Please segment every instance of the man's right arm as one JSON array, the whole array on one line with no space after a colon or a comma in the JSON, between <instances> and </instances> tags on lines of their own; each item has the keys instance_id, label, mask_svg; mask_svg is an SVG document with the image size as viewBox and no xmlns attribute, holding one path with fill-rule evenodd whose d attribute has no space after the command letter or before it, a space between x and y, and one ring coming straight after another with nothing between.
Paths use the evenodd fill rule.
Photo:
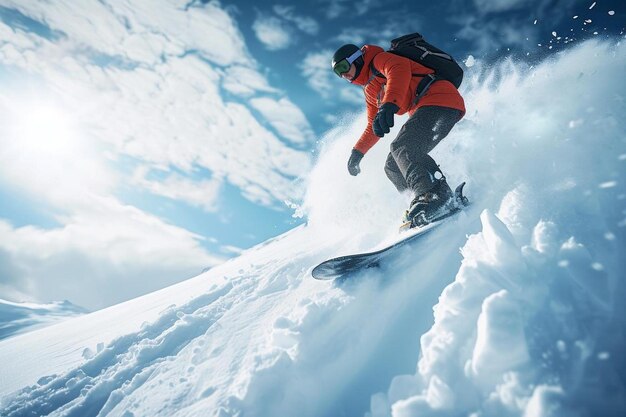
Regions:
<instances>
[{"instance_id":1,"label":"man's right arm","mask_svg":"<svg viewBox=\"0 0 626 417\"><path fill-rule=\"evenodd\" d=\"M378 109L375 103L371 103L368 101L366 102L367 108L367 125L364 131L359 139L353 148L357 150L363 154L365 154L377 143L380 138L377 136L375 134L372 127L372 123L377 113Z\"/></svg>"}]
</instances>

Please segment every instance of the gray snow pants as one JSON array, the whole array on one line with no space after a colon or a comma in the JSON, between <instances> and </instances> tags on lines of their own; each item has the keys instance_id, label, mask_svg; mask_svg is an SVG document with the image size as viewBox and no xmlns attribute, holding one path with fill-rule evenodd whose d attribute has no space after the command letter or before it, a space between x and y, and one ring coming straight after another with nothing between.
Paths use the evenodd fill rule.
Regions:
<instances>
[{"instance_id":1,"label":"gray snow pants","mask_svg":"<svg viewBox=\"0 0 626 417\"><path fill-rule=\"evenodd\" d=\"M429 191L434 185L436 172L441 173L437 164L428 154L442 139L446 137L453 127L461 119L461 110L437 106L424 106L417 110L402 127L399 134L392 142L385 166L386 175L400 192L410 189L419 195Z\"/></svg>"}]
</instances>

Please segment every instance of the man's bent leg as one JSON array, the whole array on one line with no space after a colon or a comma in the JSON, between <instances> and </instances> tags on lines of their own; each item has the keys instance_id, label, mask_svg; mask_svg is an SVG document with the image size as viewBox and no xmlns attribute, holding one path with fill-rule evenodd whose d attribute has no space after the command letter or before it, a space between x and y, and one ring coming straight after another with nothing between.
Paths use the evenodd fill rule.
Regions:
<instances>
[{"instance_id":1,"label":"man's bent leg","mask_svg":"<svg viewBox=\"0 0 626 417\"><path fill-rule=\"evenodd\" d=\"M391 181L399 192L402 192L408 189L408 186L403 175L395 161L393 155L389 152L385 165L385 172L390 181Z\"/></svg>"},{"instance_id":2,"label":"man's bent leg","mask_svg":"<svg viewBox=\"0 0 626 417\"><path fill-rule=\"evenodd\" d=\"M391 144L391 154L408 187L414 191L416 195L420 195L428 191L435 185L436 179L441 178L435 174L441 173L435 161L428 154L442 139L446 137L452 128L461 117L461 112L455 109L435 106L429 106L418 109L404 125L396 138Z\"/></svg>"}]
</instances>

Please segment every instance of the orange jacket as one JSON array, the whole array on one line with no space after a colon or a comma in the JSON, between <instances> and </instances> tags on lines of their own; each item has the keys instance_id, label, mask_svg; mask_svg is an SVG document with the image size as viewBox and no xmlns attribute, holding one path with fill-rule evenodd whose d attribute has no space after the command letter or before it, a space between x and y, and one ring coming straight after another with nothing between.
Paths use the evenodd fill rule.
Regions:
<instances>
[{"instance_id":1,"label":"orange jacket","mask_svg":"<svg viewBox=\"0 0 626 417\"><path fill-rule=\"evenodd\" d=\"M453 84L448 81L440 80L433 83L417 104L413 104L417 87L423 77L413 76L413 74L432 74L433 70L409 59L384 51L381 47L374 45L366 45L362 47L364 61L364 65L358 77L351 83L364 86L368 120L367 127L353 148L365 154L380 138L373 133L372 123L380 105L387 102L391 102L399 106L398 116L407 113L411 115L419 108L425 106L440 106L458 109L465 115L465 107L463 99ZM377 71L383 74L385 78L374 76L369 66L372 61Z\"/></svg>"}]
</instances>

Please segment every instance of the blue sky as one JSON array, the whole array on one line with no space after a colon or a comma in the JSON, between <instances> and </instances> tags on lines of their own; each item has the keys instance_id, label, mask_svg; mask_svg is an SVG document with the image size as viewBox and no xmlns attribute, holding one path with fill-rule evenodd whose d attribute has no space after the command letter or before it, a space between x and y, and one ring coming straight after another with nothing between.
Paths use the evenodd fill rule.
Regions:
<instances>
[{"instance_id":1,"label":"blue sky","mask_svg":"<svg viewBox=\"0 0 626 417\"><path fill-rule=\"evenodd\" d=\"M434 2L321 0L306 2L254 1L120 1L50 2L0 0L0 269L0 299L42 301L67 299L91 309L100 308L182 280L306 221L293 213L302 196L322 135L341 121L342 115L363 112L361 91L333 75L328 65L332 52L343 43L375 43L385 46L395 36L417 31L470 66L473 59L488 63L505 56L534 63L588 37L616 37L624 34L626 11L623 1L493 0Z\"/></svg>"}]
</instances>

